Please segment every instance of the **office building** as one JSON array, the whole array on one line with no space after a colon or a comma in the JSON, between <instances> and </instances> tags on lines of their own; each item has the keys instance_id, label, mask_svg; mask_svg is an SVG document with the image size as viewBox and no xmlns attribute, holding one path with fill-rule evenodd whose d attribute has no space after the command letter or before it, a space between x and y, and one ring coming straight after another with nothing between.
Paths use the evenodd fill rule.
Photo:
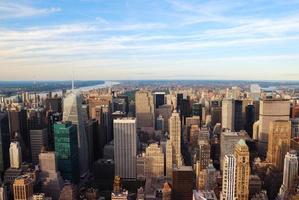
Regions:
<instances>
[{"instance_id":1,"label":"office building","mask_svg":"<svg viewBox=\"0 0 299 200\"><path fill-rule=\"evenodd\" d=\"M26 175L22 176L21 176L14 180L13 188L14 200L30 200L30 199L33 195L33 181L31 177Z\"/></svg>"},{"instance_id":2,"label":"office building","mask_svg":"<svg viewBox=\"0 0 299 200\"><path fill-rule=\"evenodd\" d=\"M137 91L135 94L135 100L136 112L137 128L148 127L155 127L154 120L155 122L154 111L154 106L153 97L151 93L152 92L140 90L142 91Z\"/></svg>"},{"instance_id":3,"label":"office building","mask_svg":"<svg viewBox=\"0 0 299 200\"><path fill-rule=\"evenodd\" d=\"M119 176L124 179L135 179L136 177L136 167L137 145L136 121L136 119L135 118L124 118L120 119L116 119L113 121L114 135L114 152L115 168L115 172L116 176Z\"/></svg>"},{"instance_id":4,"label":"office building","mask_svg":"<svg viewBox=\"0 0 299 200\"><path fill-rule=\"evenodd\" d=\"M156 130L165 131L165 121L162 115L160 114L156 120Z\"/></svg>"},{"instance_id":5,"label":"office building","mask_svg":"<svg viewBox=\"0 0 299 200\"><path fill-rule=\"evenodd\" d=\"M164 175L164 156L163 152L162 147L155 143L154 144L150 144L146 149L145 156L146 157L145 174L146 177L163 177Z\"/></svg>"},{"instance_id":6,"label":"office building","mask_svg":"<svg viewBox=\"0 0 299 200\"><path fill-rule=\"evenodd\" d=\"M283 177L283 181L282 185L280 189L280 196L281 194L283 198L285 194L285 193L290 191L295 185L296 187L295 182L298 176L298 160L297 153L293 151L286 153L284 160L284 166Z\"/></svg>"},{"instance_id":7,"label":"office building","mask_svg":"<svg viewBox=\"0 0 299 200\"><path fill-rule=\"evenodd\" d=\"M12 168L19 169L21 167L22 161L22 154L21 147L19 143L20 142L11 142L9 150L10 163L10 167Z\"/></svg>"},{"instance_id":8,"label":"office building","mask_svg":"<svg viewBox=\"0 0 299 200\"><path fill-rule=\"evenodd\" d=\"M62 190L63 184L63 180L58 170L57 165L55 154L55 152L47 152L43 150L42 151L39 155L39 164L40 168L39 179L41 183L41 191L47 195L47 196L51 196L53 200L58 200L59 198L60 191Z\"/></svg>"},{"instance_id":9,"label":"office building","mask_svg":"<svg viewBox=\"0 0 299 200\"><path fill-rule=\"evenodd\" d=\"M4 112L0 112L0 174L4 174L3 173L9 166L9 156L10 138L9 127L8 114Z\"/></svg>"},{"instance_id":10,"label":"office building","mask_svg":"<svg viewBox=\"0 0 299 200\"><path fill-rule=\"evenodd\" d=\"M169 132L169 120L172 114L172 106L170 105L163 105L158 108L157 108L155 112L156 118L160 116L161 115L163 117L164 121L164 128L166 132Z\"/></svg>"},{"instance_id":11,"label":"office building","mask_svg":"<svg viewBox=\"0 0 299 200\"><path fill-rule=\"evenodd\" d=\"M225 131L227 132L222 132L220 138L220 168L222 171L223 167L223 162L225 155L229 155L234 153L235 146L241 139L245 140L250 138L249 137L248 134L244 131L239 132L235 132Z\"/></svg>"},{"instance_id":12,"label":"office building","mask_svg":"<svg viewBox=\"0 0 299 200\"><path fill-rule=\"evenodd\" d=\"M71 182L66 182L64 185L62 190L61 191L60 195L59 200L77 200L79 196L78 190L76 185L69 183Z\"/></svg>"},{"instance_id":13,"label":"office building","mask_svg":"<svg viewBox=\"0 0 299 200\"><path fill-rule=\"evenodd\" d=\"M41 151L42 147L46 147L48 143L48 138L47 129L45 128L46 129L36 130L30 130L30 139L31 149L32 163L35 165L37 165L39 161L39 155Z\"/></svg>"},{"instance_id":14,"label":"office building","mask_svg":"<svg viewBox=\"0 0 299 200\"><path fill-rule=\"evenodd\" d=\"M223 200L233 200L237 199L236 196L236 158L232 155L225 155L223 165L223 169L222 186L222 190L220 199Z\"/></svg>"},{"instance_id":15,"label":"office building","mask_svg":"<svg viewBox=\"0 0 299 200\"><path fill-rule=\"evenodd\" d=\"M155 92L154 95L154 100L155 108L160 108L158 107L165 104L165 92Z\"/></svg>"},{"instance_id":16,"label":"office building","mask_svg":"<svg viewBox=\"0 0 299 200\"><path fill-rule=\"evenodd\" d=\"M170 140L172 144L173 152L173 163L178 167L182 165L181 146L181 122L179 112L178 114L175 110L172 114L172 115L169 120L169 130Z\"/></svg>"},{"instance_id":17,"label":"office building","mask_svg":"<svg viewBox=\"0 0 299 200\"><path fill-rule=\"evenodd\" d=\"M166 162L166 177L170 179L172 179L173 163L173 148L171 140L167 140L166 145L165 164Z\"/></svg>"},{"instance_id":18,"label":"office building","mask_svg":"<svg viewBox=\"0 0 299 200\"><path fill-rule=\"evenodd\" d=\"M173 169L173 179L172 198L174 200L192 200L193 190L193 185L194 175L193 170L191 166L181 166L181 167Z\"/></svg>"},{"instance_id":19,"label":"office building","mask_svg":"<svg viewBox=\"0 0 299 200\"><path fill-rule=\"evenodd\" d=\"M276 167L281 170L283 169L283 161L285 156L290 149L291 131L291 121L277 120L275 121L271 121L270 123L270 127L268 137L269 135L268 143L267 160L271 163Z\"/></svg>"},{"instance_id":20,"label":"office building","mask_svg":"<svg viewBox=\"0 0 299 200\"><path fill-rule=\"evenodd\" d=\"M224 129L228 129L232 131L234 130L234 125L235 127L234 121L235 115L234 117L235 112L234 101L233 99L224 99L222 102L222 128Z\"/></svg>"},{"instance_id":21,"label":"office building","mask_svg":"<svg viewBox=\"0 0 299 200\"><path fill-rule=\"evenodd\" d=\"M258 132L255 139L259 140L258 141L259 154L265 155L266 153L266 148L268 144L269 135L270 131L270 123L271 121L282 120L289 120L290 112L290 103L288 100L272 99L265 99L260 101L260 106L259 113L260 111L259 120Z\"/></svg>"},{"instance_id":22,"label":"office building","mask_svg":"<svg viewBox=\"0 0 299 200\"><path fill-rule=\"evenodd\" d=\"M85 127L84 125L85 121L84 112L82 106L82 97L74 92L70 92L63 100L63 121L65 122L70 121L74 125L76 125L77 135L78 148L79 158L79 162L80 176L85 175L88 170L88 142L87 137L85 131Z\"/></svg>"},{"instance_id":23,"label":"office building","mask_svg":"<svg viewBox=\"0 0 299 200\"><path fill-rule=\"evenodd\" d=\"M64 122L62 123L57 123L54 125L55 141L55 151L57 162L58 169L62 175L63 179L71 181L76 184L79 180L79 160L78 143L77 130L76 126L71 123L72 122Z\"/></svg>"},{"instance_id":24,"label":"office building","mask_svg":"<svg viewBox=\"0 0 299 200\"><path fill-rule=\"evenodd\" d=\"M249 198L249 188L250 172L250 168L249 151L248 147L243 139L241 139L235 147L235 151L234 153L236 164L236 179L235 177L236 183L236 188L235 190L237 199L240 200L248 200Z\"/></svg>"}]
</instances>

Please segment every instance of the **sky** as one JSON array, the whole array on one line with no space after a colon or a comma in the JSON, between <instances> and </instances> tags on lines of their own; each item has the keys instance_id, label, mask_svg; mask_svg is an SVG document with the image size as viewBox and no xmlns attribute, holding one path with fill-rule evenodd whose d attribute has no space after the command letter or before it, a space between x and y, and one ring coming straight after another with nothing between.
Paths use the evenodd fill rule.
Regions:
<instances>
[{"instance_id":1,"label":"sky","mask_svg":"<svg viewBox=\"0 0 299 200\"><path fill-rule=\"evenodd\" d=\"M13 0L0 0L0 80L70 80L74 71L75 79L88 80L124 80L181 79L204 80L208 79L227 80L299 80L299 0L181 0Z\"/></svg>"}]
</instances>

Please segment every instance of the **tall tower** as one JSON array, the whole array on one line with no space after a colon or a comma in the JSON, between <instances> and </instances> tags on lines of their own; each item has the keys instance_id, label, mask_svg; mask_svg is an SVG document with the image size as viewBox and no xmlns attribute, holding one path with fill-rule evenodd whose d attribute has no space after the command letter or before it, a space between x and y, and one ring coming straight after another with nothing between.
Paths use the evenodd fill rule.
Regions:
<instances>
[{"instance_id":1,"label":"tall tower","mask_svg":"<svg viewBox=\"0 0 299 200\"><path fill-rule=\"evenodd\" d=\"M236 196L238 200L248 200L249 198L249 186L250 168L249 151L248 147L243 139L241 139L236 146L235 149L234 155L236 159Z\"/></svg>"},{"instance_id":2,"label":"tall tower","mask_svg":"<svg viewBox=\"0 0 299 200\"><path fill-rule=\"evenodd\" d=\"M136 118L121 118L119 119L114 119L113 123L114 133L114 148L115 170L115 174L120 177L126 179L135 179L137 174L136 170L137 162L136 160L137 156L137 143L136 122Z\"/></svg>"},{"instance_id":3,"label":"tall tower","mask_svg":"<svg viewBox=\"0 0 299 200\"><path fill-rule=\"evenodd\" d=\"M82 107L82 97L74 92L75 91L72 91L64 98L63 103L63 120L64 122L69 121L73 124L77 126L78 147L79 155L80 174L83 175L88 171L88 163L89 165L88 156L88 150L87 137L85 133L84 120L83 118L84 114Z\"/></svg>"},{"instance_id":4,"label":"tall tower","mask_svg":"<svg viewBox=\"0 0 299 200\"><path fill-rule=\"evenodd\" d=\"M224 160L223 179L222 190L221 195L221 199L224 200L235 200L236 198L235 188L236 184L236 160L235 156L231 155L225 155Z\"/></svg>"},{"instance_id":5,"label":"tall tower","mask_svg":"<svg viewBox=\"0 0 299 200\"><path fill-rule=\"evenodd\" d=\"M297 151L291 151L286 154L284 161L284 166L283 179L283 183L280 190L280 194L283 196L285 192L291 189L294 185L295 181L298 176L298 158L296 152Z\"/></svg>"},{"instance_id":6,"label":"tall tower","mask_svg":"<svg viewBox=\"0 0 299 200\"><path fill-rule=\"evenodd\" d=\"M136 116L137 124L137 128L146 127L155 127L154 120L155 122L154 111L154 106L153 95L150 93L152 92L141 90L143 91L137 91L135 95Z\"/></svg>"},{"instance_id":7,"label":"tall tower","mask_svg":"<svg viewBox=\"0 0 299 200\"><path fill-rule=\"evenodd\" d=\"M282 120L278 120L276 121L270 122L270 126L268 144L267 160L277 167L278 169L282 170L284 157L290 149L291 131L291 122L289 121Z\"/></svg>"},{"instance_id":8,"label":"tall tower","mask_svg":"<svg viewBox=\"0 0 299 200\"><path fill-rule=\"evenodd\" d=\"M58 165L58 168L63 178L66 180L72 181L73 183L77 183L79 179L79 162L78 143L77 130L75 125L74 125L70 122L65 122L63 123L58 123L54 124L55 144L55 152Z\"/></svg>"},{"instance_id":9,"label":"tall tower","mask_svg":"<svg viewBox=\"0 0 299 200\"><path fill-rule=\"evenodd\" d=\"M231 130L232 132L234 129L234 117L235 119L234 112L235 114L234 107L234 100L232 99L224 99L222 102L222 128Z\"/></svg>"},{"instance_id":10,"label":"tall tower","mask_svg":"<svg viewBox=\"0 0 299 200\"><path fill-rule=\"evenodd\" d=\"M169 120L169 128L170 140L172 144L173 148L173 163L177 165L177 167L180 167L182 165L181 146L181 123L180 116L178 112L174 111L172 114L172 115Z\"/></svg>"},{"instance_id":11,"label":"tall tower","mask_svg":"<svg viewBox=\"0 0 299 200\"><path fill-rule=\"evenodd\" d=\"M11 142L9 150L10 160L10 167L13 168L19 169L21 167L22 161L22 154L21 147L19 143L20 142Z\"/></svg>"},{"instance_id":12,"label":"tall tower","mask_svg":"<svg viewBox=\"0 0 299 200\"><path fill-rule=\"evenodd\" d=\"M289 120L290 112L290 101L286 100L275 99L270 100L266 99L267 100L261 100L260 102L260 106L259 125L257 137L258 142L259 153L265 155L266 153L266 149L269 137L268 135L270 132L269 130L271 121L280 120Z\"/></svg>"},{"instance_id":13,"label":"tall tower","mask_svg":"<svg viewBox=\"0 0 299 200\"><path fill-rule=\"evenodd\" d=\"M166 177L168 178L172 178L173 162L173 149L172 144L170 140L167 140L166 145Z\"/></svg>"}]
</instances>

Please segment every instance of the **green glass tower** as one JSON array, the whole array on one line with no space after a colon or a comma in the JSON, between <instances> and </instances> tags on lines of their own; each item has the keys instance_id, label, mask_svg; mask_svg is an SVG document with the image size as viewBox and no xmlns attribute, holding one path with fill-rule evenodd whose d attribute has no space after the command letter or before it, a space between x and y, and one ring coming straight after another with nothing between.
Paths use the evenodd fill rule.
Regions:
<instances>
[{"instance_id":1,"label":"green glass tower","mask_svg":"<svg viewBox=\"0 0 299 200\"><path fill-rule=\"evenodd\" d=\"M58 168L62 176L65 180L68 180L76 184L79 180L79 162L78 145L77 130L76 126L72 124L73 123L67 121L62 123L61 122L54 124L55 144L55 152L58 165Z\"/></svg>"}]
</instances>

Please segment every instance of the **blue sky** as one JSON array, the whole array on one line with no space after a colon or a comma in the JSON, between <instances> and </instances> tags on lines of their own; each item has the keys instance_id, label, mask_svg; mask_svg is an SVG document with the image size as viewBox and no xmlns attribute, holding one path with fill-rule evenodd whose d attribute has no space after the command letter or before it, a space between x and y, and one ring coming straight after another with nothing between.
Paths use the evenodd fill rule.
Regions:
<instances>
[{"instance_id":1,"label":"blue sky","mask_svg":"<svg viewBox=\"0 0 299 200\"><path fill-rule=\"evenodd\" d=\"M299 0L216 0L198 1L165 0L18 0L0 0L0 80L62 80L71 79L73 69L77 79L100 79L109 80L132 79L216 79L261 80L298 80L299 76Z\"/></svg>"}]
</instances>

